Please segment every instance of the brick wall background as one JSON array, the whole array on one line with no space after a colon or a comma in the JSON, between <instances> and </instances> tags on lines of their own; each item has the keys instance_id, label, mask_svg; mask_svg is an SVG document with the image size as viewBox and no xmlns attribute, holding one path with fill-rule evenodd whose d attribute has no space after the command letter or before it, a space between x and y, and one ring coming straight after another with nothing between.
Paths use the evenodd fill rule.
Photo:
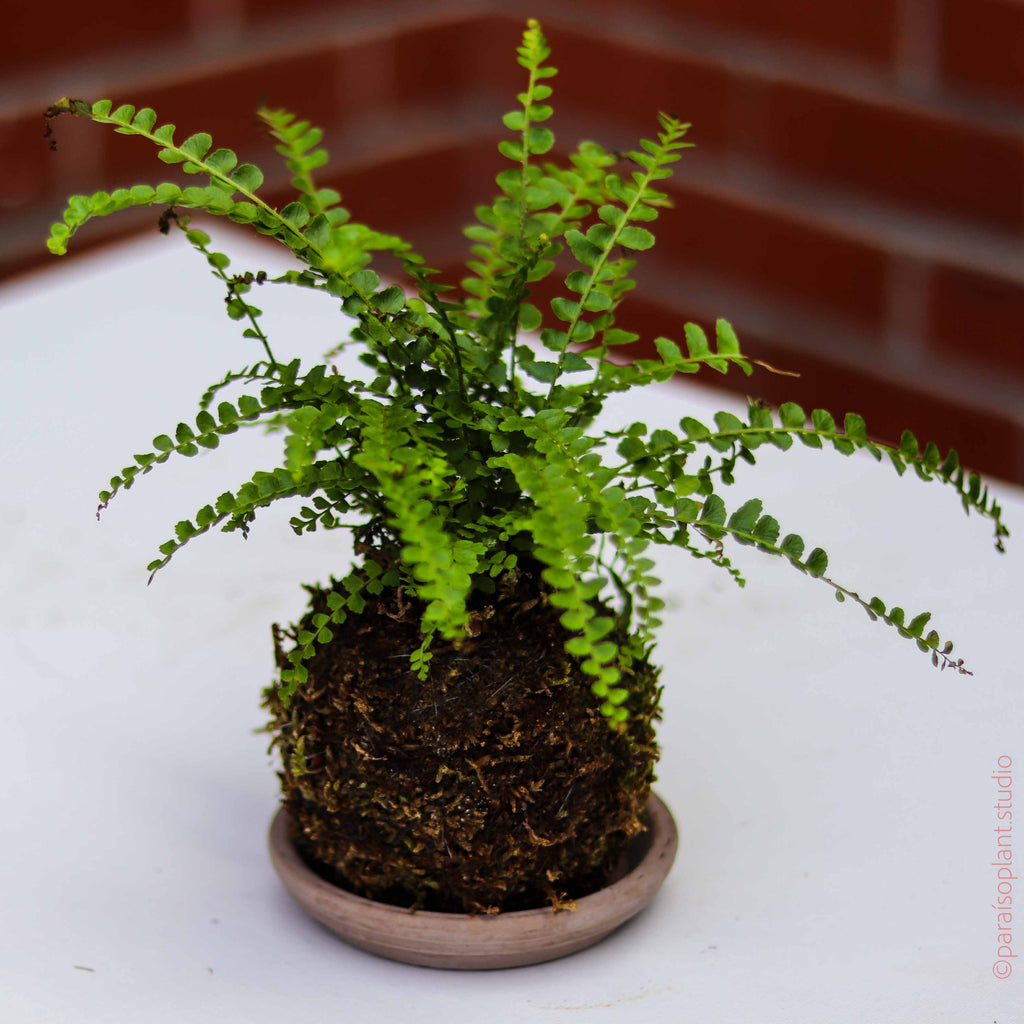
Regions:
<instances>
[{"instance_id":1,"label":"brick wall background","mask_svg":"<svg viewBox=\"0 0 1024 1024\"><path fill-rule=\"evenodd\" d=\"M513 53L525 16L541 18L553 48L556 134L568 145L583 135L623 149L651 130L659 107L693 122L692 142L669 189L677 207L658 221L659 244L640 265L640 287L623 310L623 326L679 338L684 319L730 318L750 354L801 372L800 380L767 376L724 379L767 398L862 412L876 436L892 440L906 424L992 475L1024 481L1024 0L859 0L854 5L802 0L470 0L428 3L400 0L164 0L157 10L129 0L109 0L92 16L60 1L6 10L7 42L0 71L0 275L13 275L51 261L42 243L67 194L157 178L152 150L136 141L64 117L56 123L60 148L52 154L42 137L41 110L64 94L152 106L183 133L204 130L269 171L274 158L251 113L261 99L297 110L324 127L333 160L320 179L340 189L359 218L406 235L455 278L467 247L459 231L473 205L492 194L500 116L521 86ZM152 211L92 223L76 241L78 252L133 230L153 228Z\"/></svg>"}]
</instances>

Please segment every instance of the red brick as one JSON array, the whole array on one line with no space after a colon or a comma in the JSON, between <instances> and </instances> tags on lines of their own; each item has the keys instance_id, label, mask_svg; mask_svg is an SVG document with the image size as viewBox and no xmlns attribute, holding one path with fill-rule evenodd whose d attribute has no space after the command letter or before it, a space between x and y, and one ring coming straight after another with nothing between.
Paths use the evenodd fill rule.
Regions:
<instances>
[{"instance_id":1,"label":"red brick","mask_svg":"<svg viewBox=\"0 0 1024 1024\"><path fill-rule=\"evenodd\" d=\"M397 95L400 105L406 109L426 104L441 103L453 104L473 89L474 85L468 74L472 24L463 20L396 31L394 38L394 71ZM511 49L507 60L514 62Z\"/></svg>"},{"instance_id":2,"label":"red brick","mask_svg":"<svg viewBox=\"0 0 1024 1024\"><path fill-rule=\"evenodd\" d=\"M590 37L571 29L551 28L552 63L561 70L555 83L554 107L572 113L584 111L603 122L611 122L609 137L618 133L618 139L598 139L608 145L635 146L640 133L651 136L657 131L656 112L668 111L693 124L690 140L717 150L730 140L737 93L737 81L734 75L719 65L627 42Z\"/></svg>"},{"instance_id":3,"label":"red brick","mask_svg":"<svg viewBox=\"0 0 1024 1024\"><path fill-rule=\"evenodd\" d=\"M50 3L34 3L22 1L4 5L3 20L5 43L1 77L5 79L49 67L66 66L84 58L105 54L123 55L133 47L146 47L165 42L180 42L187 36L189 0L163 0L159 3L141 4L134 0L109 0L85 9L79 4L61 0Z\"/></svg>"},{"instance_id":4,"label":"red brick","mask_svg":"<svg viewBox=\"0 0 1024 1024\"><path fill-rule=\"evenodd\" d=\"M790 172L882 200L1007 231L1019 232L1024 226L1024 141L1018 134L989 129L906 105L886 104L786 82L775 82L762 85L762 117L770 149L763 155Z\"/></svg>"},{"instance_id":5,"label":"red brick","mask_svg":"<svg viewBox=\"0 0 1024 1024\"><path fill-rule=\"evenodd\" d=\"M468 79L472 82L473 98L488 94L502 98L502 110L512 109L517 93L523 91L525 84L525 70L516 62L515 51L521 41L524 25L523 20L500 15L486 14L473 19L467 28L469 48L466 58ZM560 69L561 33L553 26L544 25L545 32L552 47L551 63ZM564 76L558 76L553 83L557 102Z\"/></svg>"},{"instance_id":6,"label":"red brick","mask_svg":"<svg viewBox=\"0 0 1024 1024\"><path fill-rule=\"evenodd\" d=\"M967 363L1024 378L1024 285L1020 281L981 273L949 264L933 266L930 276L930 295L928 333L930 343L936 351Z\"/></svg>"},{"instance_id":7,"label":"red brick","mask_svg":"<svg viewBox=\"0 0 1024 1024\"><path fill-rule=\"evenodd\" d=\"M1018 103L1024 103L1024 7L1019 0L943 0L939 5L941 12L940 65L945 78L952 83Z\"/></svg>"},{"instance_id":8,"label":"red brick","mask_svg":"<svg viewBox=\"0 0 1024 1024\"><path fill-rule=\"evenodd\" d=\"M796 219L765 207L750 205L686 187L682 182L669 187L676 208L663 212L654 229L659 241L650 259L714 276L761 297L840 319L873 335L881 329L885 315L886 257L882 251L806 219Z\"/></svg>"},{"instance_id":9,"label":"red brick","mask_svg":"<svg viewBox=\"0 0 1024 1024\"><path fill-rule=\"evenodd\" d=\"M582 115L608 122L607 145L633 145L636 135L650 129L655 110L667 109L694 123L689 139L715 152L735 152L775 167L781 172L881 201L1016 233L1024 227L1024 142L1018 134L982 127L905 103L890 103L738 71L723 65L634 42L595 38L574 27L552 24L549 34L555 63L561 70L556 85L555 109L571 120Z\"/></svg>"},{"instance_id":10,"label":"red brick","mask_svg":"<svg viewBox=\"0 0 1024 1024\"><path fill-rule=\"evenodd\" d=\"M101 129L84 120L65 115L52 121L50 140L45 139L41 105L39 114L21 117L0 126L0 158L5 172L0 177L0 213L44 216L49 223L60 218L67 195L72 193L91 192L108 184L103 178L101 166L102 146Z\"/></svg>"},{"instance_id":11,"label":"red brick","mask_svg":"<svg viewBox=\"0 0 1024 1024\"><path fill-rule=\"evenodd\" d=\"M57 148L47 154L45 181L47 201L63 200L69 192L83 193L109 187L109 181L103 176L103 165L104 135L111 130L94 124L88 120L65 115L51 122L52 139Z\"/></svg>"},{"instance_id":12,"label":"red brick","mask_svg":"<svg viewBox=\"0 0 1024 1024\"><path fill-rule=\"evenodd\" d=\"M828 3L821 0L704 0L637 0L638 6L656 9L668 16L691 18L709 25L765 37L770 43L810 47L879 63L888 63L894 58L897 29L898 5L891 0L859 0L855 3Z\"/></svg>"},{"instance_id":13,"label":"red brick","mask_svg":"<svg viewBox=\"0 0 1024 1024\"><path fill-rule=\"evenodd\" d=\"M393 115L396 105L395 70L395 40L391 35L367 40L343 47L338 54L339 93L341 100L337 112L343 120L365 119L374 120Z\"/></svg>"},{"instance_id":14,"label":"red brick","mask_svg":"<svg viewBox=\"0 0 1024 1024\"><path fill-rule=\"evenodd\" d=\"M242 0L245 19L259 22L273 20L290 21L307 14L321 14L328 11L336 11L342 9L358 9L365 5L355 0L286 0Z\"/></svg>"},{"instance_id":15,"label":"red brick","mask_svg":"<svg viewBox=\"0 0 1024 1024\"><path fill-rule=\"evenodd\" d=\"M5 169L0 178L0 211L12 211L28 207L45 196L45 181L50 154L49 145L43 136L44 125L40 110L40 115L22 117L0 123L0 165Z\"/></svg>"}]
</instances>

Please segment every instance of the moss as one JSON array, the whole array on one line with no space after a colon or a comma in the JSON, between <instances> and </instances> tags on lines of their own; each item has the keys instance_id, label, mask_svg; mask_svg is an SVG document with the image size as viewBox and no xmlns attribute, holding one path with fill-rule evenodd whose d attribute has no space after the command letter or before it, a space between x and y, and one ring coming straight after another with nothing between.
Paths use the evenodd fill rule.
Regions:
<instances>
[{"instance_id":1,"label":"moss","mask_svg":"<svg viewBox=\"0 0 1024 1024\"><path fill-rule=\"evenodd\" d=\"M274 740L282 756L281 786L303 856L325 877L361 895L407 906L463 912L494 912L543 905L563 906L608 882L627 840L640 831L657 755L653 724L658 714L657 670L640 658L626 674L631 718L619 731L611 729L576 659L564 652L565 632L536 574L515 571L474 607L469 636L458 645L436 645L426 681L409 670L409 653L420 645L420 603L388 589L359 616L350 617L308 663L310 677L284 708L273 687L266 692ZM327 590L313 590L309 616L326 608ZM282 634L275 631L279 666L287 663Z\"/></svg>"}]
</instances>

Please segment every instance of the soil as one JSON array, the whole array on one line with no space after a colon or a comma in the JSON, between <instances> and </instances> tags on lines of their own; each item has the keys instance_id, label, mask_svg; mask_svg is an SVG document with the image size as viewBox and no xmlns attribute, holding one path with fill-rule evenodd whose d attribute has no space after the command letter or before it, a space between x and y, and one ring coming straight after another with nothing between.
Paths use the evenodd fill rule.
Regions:
<instances>
[{"instance_id":1,"label":"soil","mask_svg":"<svg viewBox=\"0 0 1024 1024\"><path fill-rule=\"evenodd\" d=\"M351 616L307 664L310 675L285 708L273 687L266 692L274 740L281 753L283 799L296 825L295 843L308 862L326 878L360 895L418 909L490 913L549 905L563 907L608 883L627 840L639 832L658 754L653 735L659 697L658 672L645 659L634 662L623 683L631 689L629 722L615 730L604 716L577 659L564 652L566 634L536 572L516 570L502 578L495 594L477 599L470 635L457 645L437 643L425 682L409 669L409 654L419 646L422 605L397 590L386 590L358 616ZM327 590L313 590L309 615L326 610ZM282 634L275 630L279 666L287 664Z\"/></svg>"}]
</instances>

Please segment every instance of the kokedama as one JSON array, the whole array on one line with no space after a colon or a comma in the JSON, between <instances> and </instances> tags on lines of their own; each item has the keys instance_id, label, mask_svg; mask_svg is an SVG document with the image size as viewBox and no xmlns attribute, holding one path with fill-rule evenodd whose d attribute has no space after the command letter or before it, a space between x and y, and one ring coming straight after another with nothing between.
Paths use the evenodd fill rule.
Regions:
<instances>
[{"instance_id":1,"label":"kokedama","mask_svg":"<svg viewBox=\"0 0 1024 1024\"><path fill-rule=\"evenodd\" d=\"M174 454L193 456L250 422L284 430L281 464L222 494L177 527L148 569L156 573L187 543L214 528L247 534L258 510L280 499L300 498L294 530L352 529L357 560L346 577L310 589L309 608L295 627L274 630L278 676L265 692L295 844L322 876L359 895L418 909L489 913L541 906L564 907L606 884L627 841L641 831L655 763L659 684L653 654L660 609L651 546L672 545L711 562L743 584L727 548L736 542L782 558L915 643L935 665L967 671L928 619L861 596L828 576L826 553L787 533L755 498L729 512L721 492L761 446L830 446L845 456L858 450L951 488L965 507L993 520L997 548L1007 534L996 503L956 457L905 432L898 446L872 440L861 417L849 412L840 426L825 410L751 403L745 420L723 411L709 425L684 415L676 433L638 423L603 433L591 428L609 395L700 370L754 372L729 323L718 320L713 337L687 323L683 343L654 338L658 359L613 361L612 350L639 339L614 324L638 253L655 244L650 226L670 203L659 185L679 158L688 125L661 113L655 137L624 155L584 141L563 165L545 159L553 145L549 51L538 24L529 22L517 55L527 78L499 149L508 160L494 204L477 208L468 273L458 291L445 286L406 241L352 221L337 192L316 186L313 175L327 161L320 130L282 110L258 111L289 168L297 199L278 211L259 197L264 174L200 132L180 143L152 109L64 98L47 112L83 117L155 143L159 159L203 180L191 188L168 182L71 197L47 244L58 255L87 219L135 206L162 206L161 228L179 228L227 288L227 312L258 351L255 358L205 391L195 420L159 437L100 493L101 506ZM363 380L341 375L331 359L309 367L276 355L251 298L254 287L274 283L326 293L338 300L367 371ZM278 277L231 271L229 259L188 218L191 209L245 224L291 249L299 265ZM375 253L394 254L408 277L407 287L384 283L370 266ZM557 272L565 290L544 310L530 302L532 286Z\"/></svg>"}]
</instances>

